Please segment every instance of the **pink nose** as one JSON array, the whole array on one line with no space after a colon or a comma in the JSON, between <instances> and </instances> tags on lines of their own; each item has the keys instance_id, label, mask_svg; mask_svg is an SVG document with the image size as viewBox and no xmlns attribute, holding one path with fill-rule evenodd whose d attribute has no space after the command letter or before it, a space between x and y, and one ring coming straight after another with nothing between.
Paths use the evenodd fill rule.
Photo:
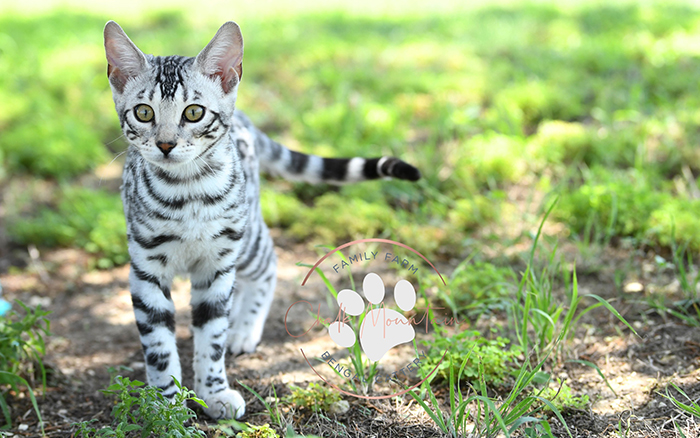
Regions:
<instances>
[{"instance_id":1,"label":"pink nose","mask_svg":"<svg viewBox=\"0 0 700 438\"><path fill-rule=\"evenodd\" d=\"M163 154L167 156L171 150L175 147L175 144L171 143L164 142L160 142L156 144L159 149L160 149Z\"/></svg>"}]
</instances>

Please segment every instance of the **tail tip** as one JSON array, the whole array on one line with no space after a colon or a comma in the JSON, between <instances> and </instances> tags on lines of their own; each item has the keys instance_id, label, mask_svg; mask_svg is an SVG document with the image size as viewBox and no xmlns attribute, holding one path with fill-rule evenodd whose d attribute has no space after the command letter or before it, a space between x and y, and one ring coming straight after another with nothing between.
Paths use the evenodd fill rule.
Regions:
<instances>
[{"instance_id":1,"label":"tail tip","mask_svg":"<svg viewBox=\"0 0 700 438\"><path fill-rule=\"evenodd\" d=\"M403 161L399 161L393 168L392 176L396 178L415 182L421 178L421 172L415 167Z\"/></svg>"}]
</instances>

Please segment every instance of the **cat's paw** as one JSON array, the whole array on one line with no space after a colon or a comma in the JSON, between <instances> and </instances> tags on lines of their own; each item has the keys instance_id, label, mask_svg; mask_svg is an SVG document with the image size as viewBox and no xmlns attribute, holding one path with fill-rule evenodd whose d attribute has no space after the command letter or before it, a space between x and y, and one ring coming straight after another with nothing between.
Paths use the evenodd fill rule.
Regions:
<instances>
[{"instance_id":1,"label":"cat's paw","mask_svg":"<svg viewBox=\"0 0 700 438\"><path fill-rule=\"evenodd\" d=\"M237 331L234 329L227 339L228 352L235 356L245 353L250 353L254 352L261 339L260 335L255 336L254 333L243 331Z\"/></svg>"},{"instance_id":2,"label":"cat's paw","mask_svg":"<svg viewBox=\"0 0 700 438\"><path fill-rule=\"evenodd\" d=\"M211 395L204 399L204 400L208 407L203 410L209 417L215 420L222 419L239 419L245 414L245 401L239 392L229 388L227 388L220 392Z\"/></svg>"}]
</instances>

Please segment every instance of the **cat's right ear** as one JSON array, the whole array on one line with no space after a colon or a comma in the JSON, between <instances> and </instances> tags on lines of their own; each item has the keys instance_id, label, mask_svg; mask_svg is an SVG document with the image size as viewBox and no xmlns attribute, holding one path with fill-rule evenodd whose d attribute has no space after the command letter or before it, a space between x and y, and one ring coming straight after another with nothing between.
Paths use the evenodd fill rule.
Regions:
<instances>
[{"instance_id":1,"label":"cat's right ear","mask_svg":"<svg viewBox=\"0 0 700 438\"><path fill-rule=\"evenodd\" d=\"M113 21L108 21L104 29L104 41L106 56L108 63L108 69L107 74L110 82L115 89L121 94L128 80L140 74L147 67L147 61L145 56L128 37L119 25Z\"/></svg>"}]
</instances>

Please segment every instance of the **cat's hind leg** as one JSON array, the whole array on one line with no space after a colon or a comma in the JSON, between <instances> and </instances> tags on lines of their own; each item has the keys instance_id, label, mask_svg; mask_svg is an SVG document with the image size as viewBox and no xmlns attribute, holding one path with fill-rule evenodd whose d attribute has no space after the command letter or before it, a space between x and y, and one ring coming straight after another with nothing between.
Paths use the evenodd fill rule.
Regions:
<instances>
[{"instance_id":1,"label":"cat's hind leg","mask_svg":"<svg viewBox=\"0 0 700 438\"><path fill-rule=\"evenodd\" d=\"M242 257L237 275L233 305L229 320L229 330L227 342L228 351L234 355L253 352L261 339L265 323L273 300L277 277L277 260L274 250L274 244L265 226L260 232L257 249L250 254Z\"/></svg>"}]
</instances>

